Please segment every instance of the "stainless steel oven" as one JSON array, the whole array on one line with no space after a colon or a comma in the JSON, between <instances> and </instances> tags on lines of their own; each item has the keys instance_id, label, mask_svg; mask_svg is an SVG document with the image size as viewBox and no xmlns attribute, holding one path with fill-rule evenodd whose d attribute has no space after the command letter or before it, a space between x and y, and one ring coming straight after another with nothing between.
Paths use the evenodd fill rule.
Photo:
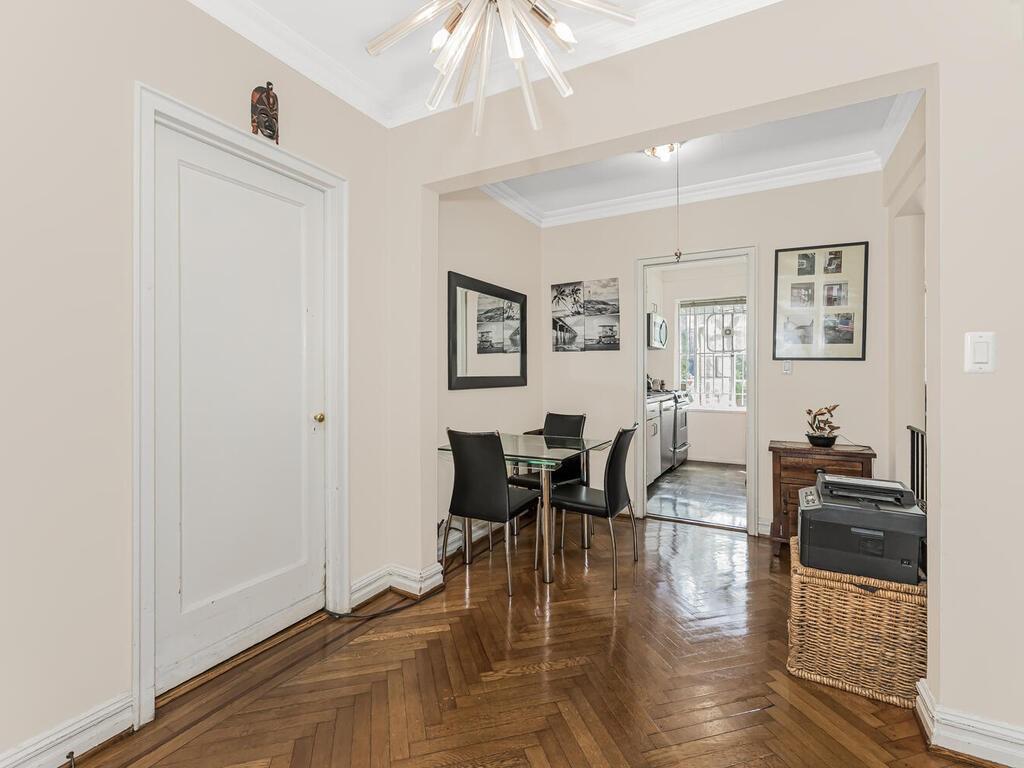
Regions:
<instances>
[{"instance_id":1,"label":"stainless steel oven","mask_svg":"<svg viewBox=\"0 0 1024 768\"><path fill-rule=\"evenodd\" d=\"M677 394L674 404L674 421L672 453L672 467L678 467L687 460L689 447L688 432L688 408L690 401L686 395Z\"/></svg>"}]
</instances>

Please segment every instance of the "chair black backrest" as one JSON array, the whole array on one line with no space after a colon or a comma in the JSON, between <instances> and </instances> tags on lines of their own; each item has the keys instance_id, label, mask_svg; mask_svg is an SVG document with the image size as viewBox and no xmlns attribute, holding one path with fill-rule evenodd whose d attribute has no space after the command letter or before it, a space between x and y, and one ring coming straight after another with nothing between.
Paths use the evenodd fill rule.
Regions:
<instances>
[{"instance_id":1,"label":"chair black backrest","mask_svg":"<svg viewBox=\"0 0 1024 768\"><path fill-rule=\"evenodd\" d=\"M629 429L620 428L610 448L605 468L604 490L609 513L613 516L626 507L630 500L626 477L626 461L630 445L639 425L635 425Z\"/></svg>"},{"instance_id":2,"label":"chair black backrest","mask_svg":"<svg viewBox=\"0 0 1024 768\"><path fill-rule=\"evenodd\" d=\"M545 418L543 432L544 436L553 437L583 438L586 418L585 414L579 415L548 413ZM566 461L556 470L552 474L552 482L559 483L580 479L582 475L582 456L577 456Z\"/></svg>"},{"instance_id":3,"label":"chair black backrest","mask_svg":"<svg viewBox=\"0 0 1024 768\"><path fill-rule=\"evenodd\" d=\"M483 433L469 433L447 429L454 462L454 484L449 512L454 516L504 523L509 520L509 504L507 471L501 441L497 432Z\"/></svg>"}]
</instances>

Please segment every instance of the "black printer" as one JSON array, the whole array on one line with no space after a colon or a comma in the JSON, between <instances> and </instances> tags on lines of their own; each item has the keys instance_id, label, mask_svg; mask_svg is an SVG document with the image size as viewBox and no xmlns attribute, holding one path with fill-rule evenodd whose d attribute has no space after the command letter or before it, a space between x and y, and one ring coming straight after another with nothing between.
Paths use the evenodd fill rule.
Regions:
<instances>
[{"instance_id":1,"label":"black printer","mask_svg":"<svg viewBox=\"0 0 1024 768\"><path fill-rule=\"evenodd\" d=\"M918 584L925 572L924 547L926 536L926 516L917 505L913 492L905 485L897 481L831 475L821 472L815 486L801 489L799 493L799 538L801 563L807 567L911 584Z\"/></svg>"}]
</instances>

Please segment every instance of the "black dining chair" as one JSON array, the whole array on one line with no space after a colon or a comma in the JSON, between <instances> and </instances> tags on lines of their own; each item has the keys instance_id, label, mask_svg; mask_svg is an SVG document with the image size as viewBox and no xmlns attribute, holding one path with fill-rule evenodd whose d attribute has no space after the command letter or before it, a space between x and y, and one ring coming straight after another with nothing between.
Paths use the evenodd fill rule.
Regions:
<instances>
[{"instance_id":1,"label":"black dining chair","mask_svg":"<svg viewBox=\"0 0 1024 768\"><path fill-rule=\"evenodd\" d=\"M584 431L586 415L575 415L548 413L545 418L543 430L530 432L525 434L539 434L550 437L582 438ZM577 456L566 461L552 473L552 488L567 484L583 482L583 471L582 456ZM521 474L513 474L508 481L515 486L536 490L541 490L541 472L528 472Z\"/></svg>"},{"instance_id":2,"label":"black dining chair","mask_svg":"<svg viewBox=\"0 0 1024 768\"><path fill-rule=\"evenodd\" d=\"M600 517L608 520L610 530L613 567L612 582L613 590L617 590L617 555L613 519L624 509L628 510L632 528L634 562L638 562L638 548L635 516L626 481L626 461L630 445L639 426L635 424L630 428L620 428L610 448L604 472L604 491L581 485L564 485L552 491L551 504L556 508L594 517Z\"/></svg>"},{"instance_id":3,"label":"black dining chair","mask_svg":"<svg viewBox=\"0 0 1024 768\"><path fill-rule=\"evenodd\" d=\"M499 433L467 433L449 429L447 432L454 462L454 484L448 517L445 524L442 551L443 574L447 563L447 545L453 517L463 517L463 545L465 553L472 545L472 519L504 525L506 566L508 581L508 595L512 594L510 522L518 515L536 506L541 492L523 488L509 487L506 465Z\"/></svg>"}]
</instances>

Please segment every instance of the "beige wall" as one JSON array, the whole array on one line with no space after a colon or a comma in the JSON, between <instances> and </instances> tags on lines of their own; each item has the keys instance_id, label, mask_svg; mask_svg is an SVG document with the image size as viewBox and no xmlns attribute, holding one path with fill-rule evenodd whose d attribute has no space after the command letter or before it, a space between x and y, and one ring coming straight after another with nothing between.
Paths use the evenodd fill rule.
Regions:
<instances>
[{"instance_id":1,"label":"beige wall","mask_svg":"<svg viewBox=\"0 0 1024 768\"><path fill-rule=\"evenodd\" d=\"M446 441L445 428L472 431L502 430L520 432L540 427L543 421L543 357L541 350L551 335L545 332L545 304L538 292L541 278L540 230L478 190L445 195L440 201L438 235L439 266L438 275L438 357L446 363L439 371L437 440L439 445ZM448 391L447 384L447 271L454 271L527 295L527 323L528 387ZM446 456L438 459L438 519L446 517L452 489L452 463Z\"/></svg>"},{"instance_id":2,"label":"beige wall","mask_svg":"<svg viewBox=\"0 0 1024 768\"><path fill-rule=\"evenodd\" d=\"M0 409L3 413L0 443L0 611L5 629L0 637L0 753L131 690L131 561L132 181L134 84L139 80L247 132L250 90L270 79L281 95L282 147L349 179L352 303L350 439L358 468L351 473L352 577L357 578L387 563L386 541L377 528L383 511L378 495L386 477L384 436L378 426L386 349L377 333L362 332L387 315L385 174L386 130L248 43L183 0L100 0L90 3L28 3L9 10L2 54L5 71L23 73L5 84L7 96L21 117L8 123L1 209L5 212L0 285Z\"/></svg>"},{"instance_id":3,"label":"beige wall","mask_svg":"<svg viewBox=\"0 0 1024 768\"><path fill-rule=\"evenodd\" d=\"M3 54L7 96L18 112L7 124L3 210L7 212L0 300L1 353L7 375L0 378L3 415L0 578L3 618L18 629L0 640L5 695L0 703L0 751L127 691L130 660L130 395L132 82L138 78L244 129L249 89L265 79L275 80L282 97L284 146L351 180L353 318L384 318L384 335L411 342L387 347L377 324L354 323L352 436L353 577L389 560L419 570L434 562L439 408L437 193L922 87L927 89L926 248L930 446L930 649L928 682L941 707L1022 727L1019 603L1017 542L1024 538L1024 520L1015 509L1015 431L1006 429L1007 403L1014 403L1024 370L1016 295L1022 268L1010 245L1019 239L1019 180L1024 177L1024 52L1019 15L1010 0L840 0L791 0L573 71L574 98L559 100L547 83L537 89L545 131L530 133L516 92L489 100L487 133L474 139L465 107L386 132L179 0L104 0L94 3L22 4L9 22ZM982 329L998 332L1000 367L992 376L962 373L963 332ZM378 404L402 401L408 410L382 418ZM386 482L390 467L401 467L403 483Z\"/></svg>"},{"instance_id":4,"label":"beige wall","mask_svg":"<svg viewBox=\"0 0 1024 768\"><path fill-rule=\"evenodd\" d=\"M869 444L879 453L879 465L885 467L889 462L888 377L888 313L886 212L881 203L881 175L877 173L687 205L682 208L683 251L690 253L753 246L757 251L758 405L758 513L762 525L771 521L771 466L767 445L771 439L803 439L805 409L830 402L840 402L843 432L853 442ZM574 354L552 352L549 344L544 347L545 407L550 410L573 407L588 412L588 432L612 434L617 426L631 424L634 418L636 318L635 260L673 252L675 210L664 209L542 230L544 285L578 279L618 276L622 306L622 351ZM771 345L775 249L861 240L870 241L867 360L863 362L795 362L793 375L783 375L781 362L772 361ZM662 297L674 293L663 275ZM702 426L698 415L698 432L690 438L696 446ZM594 463L599 472L604 463Z\"/></svg>"}]
</instances>

